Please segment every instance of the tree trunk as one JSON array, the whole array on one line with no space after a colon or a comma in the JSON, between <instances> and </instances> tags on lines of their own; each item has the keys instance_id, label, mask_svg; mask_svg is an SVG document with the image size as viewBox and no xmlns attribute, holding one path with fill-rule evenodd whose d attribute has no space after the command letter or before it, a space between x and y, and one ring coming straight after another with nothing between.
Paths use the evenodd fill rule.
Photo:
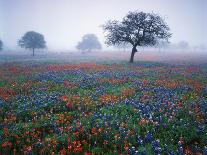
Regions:
<instances>
[{"instance_id":1,"label":"tree trunk","mask_svg":"<svg viewBox=\"0 0 207 155\"><path fill-rule=\"evenodd\" d=\"M133 63L134 59L134 56L137 51L136 47L134 46L132 49L130 60L130 63Z\"/></svg>"},{"instance_id":2,"label":"tree trunk","mask_svg":"<svg viewBox=\"0 0 207 155\"><path fill-rule=\"evenodd\" d=\"M34 48L32 49L33 51L33 57L34 55Z\"/></svg>"}]
</instances>

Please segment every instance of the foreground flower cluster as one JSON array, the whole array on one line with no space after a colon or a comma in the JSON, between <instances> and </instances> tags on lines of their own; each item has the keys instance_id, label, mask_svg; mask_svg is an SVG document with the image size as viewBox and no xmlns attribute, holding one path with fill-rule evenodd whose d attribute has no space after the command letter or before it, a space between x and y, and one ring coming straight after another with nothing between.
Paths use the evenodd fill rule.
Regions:
<instances>
[{"instance_id":1,"label":"foreground flower cluster","mask_svg":"<svg viewBox=\"0 0 207 155\"><path fill-rule=\"evenodd\" d=\"M6 155L11 154L83 154L87 155L98 154L104 154L155 155L163 154L172 155L193 154L202 155L207 153L207 66L171 65L148 63L134 64L136 65L116 64L63 64L59 65L55 64L1 64L0 70L0 154Z\"/></svg>"}]
</instances>

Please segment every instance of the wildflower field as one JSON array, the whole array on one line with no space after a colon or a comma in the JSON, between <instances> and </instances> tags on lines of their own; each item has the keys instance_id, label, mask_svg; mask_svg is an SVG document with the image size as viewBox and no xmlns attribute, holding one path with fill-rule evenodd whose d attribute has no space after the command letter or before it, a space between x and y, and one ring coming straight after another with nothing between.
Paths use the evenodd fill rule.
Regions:
<instances>
[{"instance_id":1,"label":"wildflower field","mask_svg":"<svg viewBox=\"0 0 207 155\"><path fill-rule=\"evenodd\" d=\"M207 65L175 65L143 62L143 63L128 64L124 63L111 64L103 63L58 64L52 63L5 63L0 65L0 155L19 154L37 155L35 154L59 154L64 155L76 154L93 155L104 154L155 155L161 154L166 155L182 155L184 154L191 155L195 154L200 155L207 155Z\"/></svg>"}]
</instances>

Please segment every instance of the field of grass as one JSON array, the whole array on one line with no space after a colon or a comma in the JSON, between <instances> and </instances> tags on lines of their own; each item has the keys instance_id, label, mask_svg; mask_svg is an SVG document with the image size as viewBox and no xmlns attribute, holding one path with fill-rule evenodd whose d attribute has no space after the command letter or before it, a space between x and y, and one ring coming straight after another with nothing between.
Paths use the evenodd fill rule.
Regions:
<instances>
[{"instance_id":1,"label":"field of grass","mask_svg":"<svg viewBox=\"0 0 207 155\"><path fill-rule=\"evenodd\" d=\"M0 154L6 155L11 154L81 154L89 155L96 154L128 154L132 155L185 154L207 155L207 65L178 65L150 62L140 62L132 64L123 61L118 63L111 62L91 63L87 62L75 63L69 63L63 62L59 63L52 61L40 62L36 61L26 62L9 62L0 64Z\"/></svg>"}]
</instances>

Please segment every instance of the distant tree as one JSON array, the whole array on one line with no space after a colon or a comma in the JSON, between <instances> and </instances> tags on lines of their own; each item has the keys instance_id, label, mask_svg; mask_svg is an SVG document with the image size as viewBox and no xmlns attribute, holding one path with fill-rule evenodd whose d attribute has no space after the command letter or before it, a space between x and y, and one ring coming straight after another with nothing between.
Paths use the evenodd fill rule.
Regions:
<instances>
[{"instance_id":1,"label":"distant tree","mask_svg":"<svg viewBox=\"0 0 207 155\"><path fill-rule=\"evenodd\" d=\"M169 28L168 26L162 18L158 15L154 13L134 12L129 12L123 19L121 22L114 20L116 21L108 21L103 27L104 31L107 32L106 39L106 44L111 45L117 45L125 43L129 43L132 45L132 49L130 61L132 63L134 59L134 56L137 51L137 46L152 46L157 44L159 39L167 40L171 37L171 33L169 33Z\"/></svg>"},{"instance_id":2,"label":"distant tree","mask_svg":"<svg viewBox=\"0 0 207 155\"><path fill-rule=\"evenodd\" d=\"M46 43L44 39L44 36L42 34L32 31L28 31L30 32L26 32L22 38L18 41L18 45L23 48L27 49L31 49L33 53L33 57L35 53L35 49L42 49L46 47Z\"/></svg>"},{"instance_id":3,"label":"distant tree","mask_svg":"<svg viewBox=\"0 0 207 155\"><path fill-rule=\"evenodd\" d=\"M0 51L2 51L3 47L3 43L0 39Z\"/></svg>"},{"instance_id":4,"label":"distant tree","mask_svg":"<svg viewBox=\"0 0 207 155\"><path fill-rule=\"evenodd\" d=\"M87 51L91 52L89 51L96 49L101 49L101 44L95 34L85 34L82 38L81 42L78 42L77 46L75 47L79 50Z\"/></svg>"},{"instance_id":5,"label":"distant tree","mask_svg":"<svg viewBox=\"0 0 207 155\"><path fill-rule=\"evenodd\" d=\"M200 45L195 46L194 45L193 50L198 51L196 50L201 51L206 51L207 49L205 45L204 44L200 44Z\"/></svg>"},{"instance_id":6,"label":"distant tree","mask_svg":"<svg viewBox=\"0 0 207 155\"><path fill-rule=\"evenodd\" d=\"M189 49L189 45L188 42L184 41L180 41L177 45L177 48L183 50Z\"/></svg>"},{"instance_id":7,"label":"distant tree","mask_svg":"<svg viewBox=\"0 0 207 155\"><path fill-rule=\"evenodd\" d=\"M199 49L202 51L206 51L206 46L204 44L200 44L202 45L199 45Z\"/></svg>"},{"instance_id":8,"label":"distant tree","mask_svg":"<svg viewBox=\"0 0 207 155\"><path fill-rule=\"evenodd\" d=\"M158 47L159 52L161 52L161 48L165 49L166 48L168 47L168 42L164 40L159 40L157 44L157 49Z\"/></svg>"}]
</instances>

